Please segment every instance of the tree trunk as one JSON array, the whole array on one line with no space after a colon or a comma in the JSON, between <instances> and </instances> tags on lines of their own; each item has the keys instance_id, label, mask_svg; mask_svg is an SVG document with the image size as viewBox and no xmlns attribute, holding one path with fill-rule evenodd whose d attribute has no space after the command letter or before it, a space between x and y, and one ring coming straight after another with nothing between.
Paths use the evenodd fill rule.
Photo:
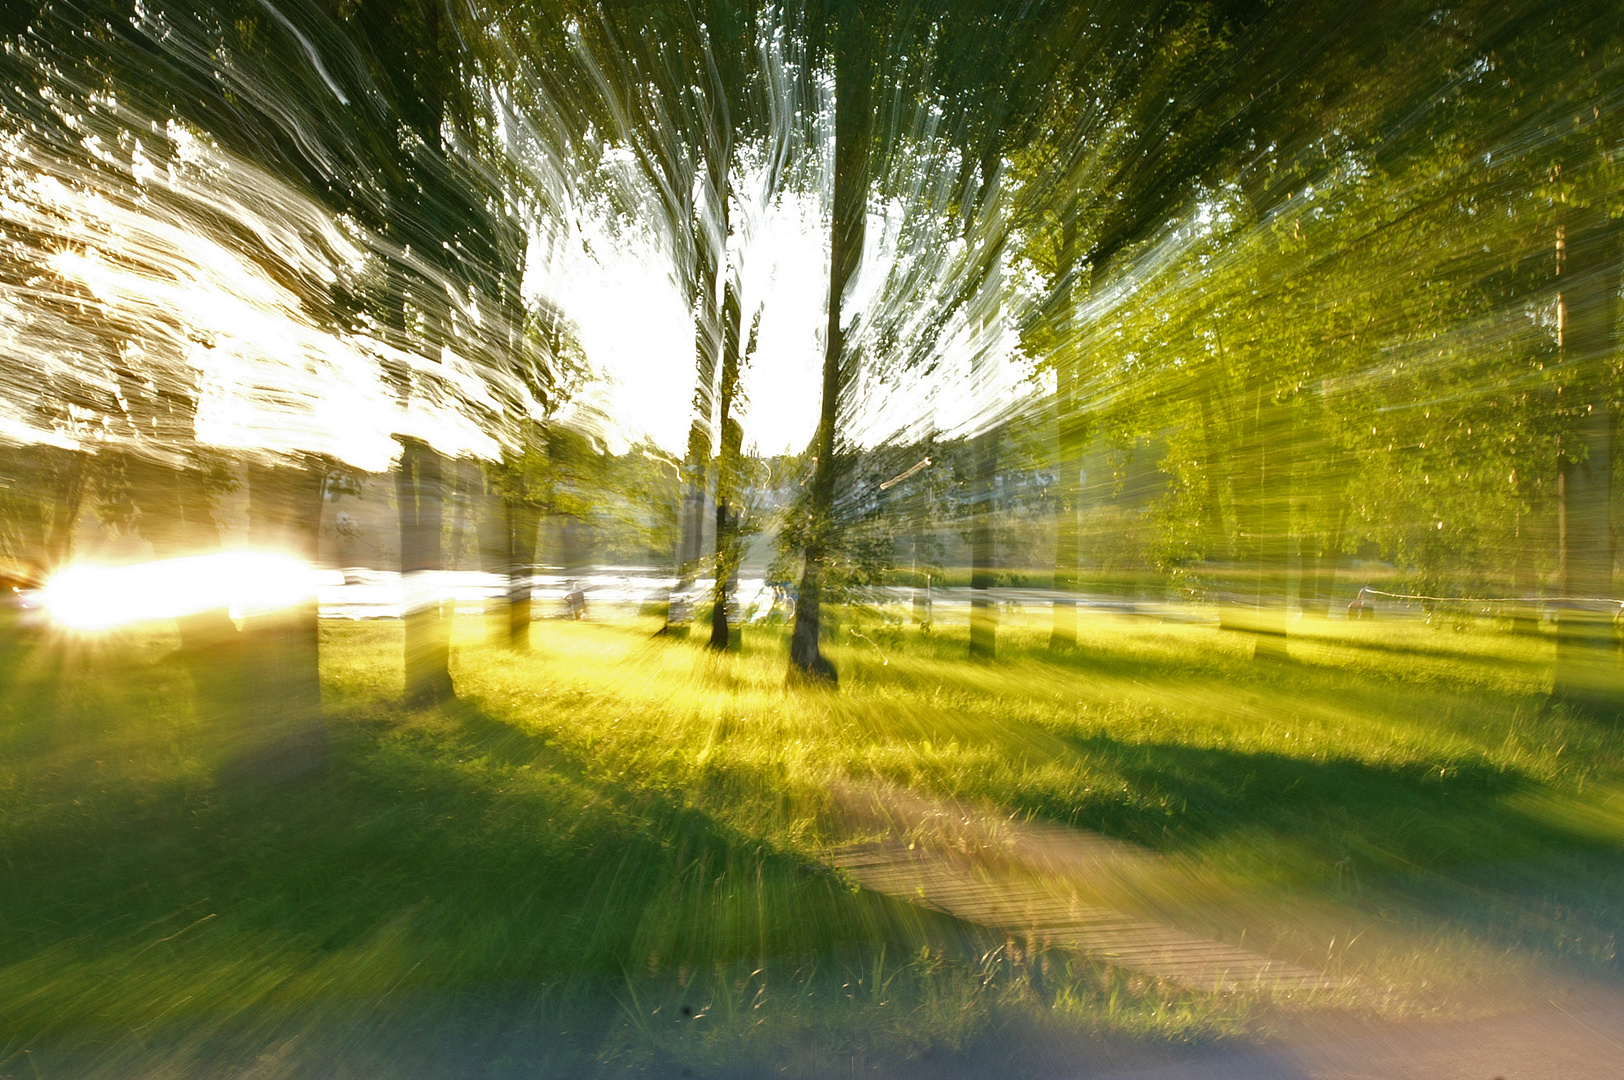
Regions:
<instances>
[{"instance_id":1,"label":"tree trunk","mask_svg":"<svg viewBox=\"0 0 1624 1080\"><path fill-rule=\"evenodd\" d=\"M1600 210L1572 210L1558 244L1558 329L1560 353L1575 416L1563 440L1558 476L1560 589L1565 598L1559 617L1554 697L1598 713L1617 714L1623 705L1613 623L1617 605L1605 602L1612 594L1613 548L1610 523L1614 417L1609 373L1613 352L1620 275L1617 232Z\"/></svg>"},{"instance_id":2,"label":"tree trunk","mask_svg":"<svg viewBox=\"0 0 1624 1080\"><path fill-rule=\"evenodd\" d=\"M1234 485L1237 532L1237 557L1231 592L1221 619L1222 626L1252 634L1256 659L1281 660L1286 656L1284 586L1286 559L1289 549L1289 482L1287 444L1290 438L1283 425L1284 412L1271 395L1260 383L1252 388L1242 428Z\"/></svg>"},{"instance_id":3,"label":"tree trunk","mask_svg":"<svg viewBox=\"0 0 1624 1080\"><path fill-rule=\"evenodd\" d=\"M16 546L14 554L21 557L24 566L9 566L4 587L43 584L68 561L89 470L89 453L46 447L26 447L0 451L0 484L10 488L4 500L17 518L3 523ZM38 635L20 626L18 610L9 605L0 605L0 694L8 693ZM209 666L206 662L193 665L194 683L207 677Z\"/></svg>"},{"instance_id":4,"label":"tree trunk","mask_svg":"<svg viewBox=\"0 0 1624 1080\"><path fill-rule=\"evenodd\" d=\"M911 566L913 578L912 601L914 623L927 632L932 626L931 595L932 572L936 567L934 477L927 471L920 477L918 485L912 491L907 518L911 544ZM923 443L926 451L920 463L929 469L938 457L933 434Z\"/></svg>"},{"instance_id":5,"label":"tree trunk","mask_svg":"<svg viewBox=\"0 0 1624 1080\"><path fill-rule=\"evenodd\" d=\"M1078 518L1081 490L1081 465L1068 451L1077 443L1068 430L1074 427L1068 410L1062 411L1058 425L1060 450L1057 480L1057 514L1055 550L1053 618L1049 647L1051 651L1063 651L1075 648L1077 637L1077 590L1079 582L1079 525ZM1071 396L1068 385L1057 392L1062 400Z\"/></svg>"},{"instance_id":6,"label":"tree trunk","mask_svg":"<svg viewBox=\"0 0 1624 1080\"><path fill-rule=\"evenodd\" d=\"M1057 524L1054 627L1051 632L1050 649L1074 647L1076 639L1076 593L1082 580L1081 567L1084 550L1081 516L1084 507L1086 478L1083 461L1094 433L1094 418L1084 413L1079 397L1083 387L1085 370L1095 371L1093 339L1084 342L1082 329L1073 319L1076 272L1075 221L1066 222L1062 257L1072 281L1063 302L1066 322L1061 335L1062 360L1057 377L1057 389L1062 401L1057 435L1060 464L1059 490L1060 514ZM1114 247L1096 248L1089 263L1089 292L1098 295L1107 287Z\"/></svg>"},{"instance_id":7,"label":"tree trunk","mask_svg":"<svg viewBox=\"0 0 1624 1080\"><path fill-rule=\"evenodd\" d=\"M1074 332L1073 308L1076 266L1076 219L1073 211L1063 224L1057 283L1058 318L1056 360L1057 516L1053 584L1053 622L1049 644L1051 652L1074 649L1077 637L1077 591L1079 580L1079 515L1081 499L1081 457L1088 434L1087 420L1079 415L1078 390L1080 355Z\"/></svg>"},{"instance_id":8,"label":"tree trunk","mask_svg":"<svg viewBox=\"0 0 1624 1080\"><path fill-rule=\"evenodd\" d=\"M1545 521L1538 505L1530 496L1520 504L1515 525L1515 550L1512 572L1512 632L1525 635L1537 632L1540 615L1538 602L1534 599L1543 591L1537 568L1537 559L1541 549L1547 550L1550 539L1548 530L1538 527Z\"/></svg>"},{"instance_id":9,"label":"tree trunk","mask_svg":"<svg viewBox=\"0 0 1624 1080\"><path fill-rule=\"evenodd\" d=\"M508 610L511 588L508 558L508 517L505 500L487 467L482 469L466 483L475 521L480 571L487 581L483 606L488 644L505 647L509 641ZM492 582L500 582L500 593Z\"/></svg>"},{"instance_id":10,"label":"tree trunk","mask_svg":"<svg viewBox=\"0 0 1624 1080\"><path fill-rule=\"evenodd\" d=\"M1344 553L1347 510L1345 493L1338 488L1324 497L1327 501L1334 500L1338 503L1333 528L1313 539L1314 547L1311 562L1312 567L1302 605L1305 612L1321 619L1328 619L1335 590L1336 577L1345 559Z\"/></svg>"},{"instance_id":11,"label":"tree trunk","mask_svg":"<svg viewBox=\"0 0 1624 1080\"><path fill-rule=\"evenodd\" d=\"M318 612L313 591L277 609L245 612L242 645L244 748L235 771L257 779L290 780L325 769L328 758L328 737L321 706ZM249 465L249 539L256 551L294 556L312 565L316 560L326 470L314 460L304 465Z\"/></svg>"},{"instance_id":12,"label":"tree trunk","mask_svg":"<svg viewBox=\"0 0 1624 1080\"><path fill-rule=\"evenodd\" d=\"M715 547L715 571L710 648L720 651L728 649L731 643L727 606L736 589L738 561L734 482L742 449L742 427L731 415L739 383L742 311L737 285L730 278L724 288L722 364L718 418L719 433L716 475Z\"/></svg>"},{"instance_id":13,"label":"tree trunk","mask_svg":"<svg viewBox=\"0 0 1624 1080\"><path fill-rule=\"evenodd\" d=\"M131 457L124 467L134 501L140 510L139 529L160 560L217 554L221 550L219 528L213 516L214 503L202 468L192 465L176 468ZM195 705L200 717L229 724L239 721L242 709L241 662L241 639L228 607L224 606L175 618L181 642L180 654L194 683Z\"/></svg>"},{"instance_id":14,"label":"tree trunk","mask_svg":"<svg viewBox=\"0 0 1624 1080\"><path fill-rule=\"evenodd\" d=\"M1314 459L1318 464L1313 475L1304 475L1304 485L1311 493L1305 492L1302 503L1305 521L1302 527L1302 586L1300 590L1300 605L1304 616L1324 619L1328 617L1342 555L1350 508L1349 488L1356 466L1349 455L1337 446L1332 435L1337 404L1329 380L1321 379L1311 403L1321 442L1313 443L1306 437L1293 443L1301 447L1296 453L1305 463Z\"/></svg>"},{"instance_id":15,"label":"tree trunk","mask_svg":"<svg viewBox=\"0 0 1624 1080\"><path fill-rule=\"evenodd\" d=\"M737 647L736 628L730 628L727 610L737 592L737 576L740 558L737 526L738 522L730 488L720 479L732 465L727 461L731 457L735 462L742 449L742 429L737 420L730 419L723 422L721 443L723 460L718 465L719 476L715 526L717 535L710 648L721 651Z\"/></svg>"},{"instance_id":16,"label":"tree trunk","mask_svg":"<svg viewBox=\"0 0 1624 1080\"><path fill-rule=\"evenodd\" d=\"M539 511L518 499L504 494L487 471L483 479L477 511L477 529L481 568L485 575L500 582L501 592L490 592L485 606L488 640L491 645L528 651L531 614L531 583L536 537L539 525Z\"/></svg>"},{"instance_id":17,"label":"tree trunk","mask_svg":"<svg viewBox=\"0 0 1624 1080\"><path fill-rule=\"evenodd\" d=\"M1233 393L1228 426L1232 438L1223 459L1229 481L1234 531L1222 572L1219 608L1220 629L1249 633L1255 628L1251 577L1260 561L1261 503L1258 434L1259 405L1254 392L1239 390Z\"/></svg>"},{"instance_id":18,"label":"tree trunk","mask_svg":"<svg viewBox=\"0 0 1624 1080\"><path fill-rule=\"evenodd\" d=\"M1260 660L1284 661L1287 657L1288 566L1291 534L1291 478L1293 434L1289 407L1275 401L1272 394L1264 390L1261 395L1265 421L1260 432L1259 481L1261 503L1258 576L1256 598L1257 620L1257 643L1253 656Z\"/></svg>"},{"instance_id":19,"label":"tree trunk","mask_svg":"<svg viewBox=\"0 0 1624 1080\"><path fill-rule=\"evenodd\" d=\"M836 671L819 649L820 619L826 555L833 538L832 512L836 478L836 427L847 368L851 366L842 319L842 302L860 264L865 235L870 162L871 86L870 30L859 6L851 3L843 8L834 28L835 76L835 168L831 239L831 270L820 418L816 436L808 538L791 642L790 671L812 679L834 683Z\"/></svg>"},{"instance_id":20,"label":"tree trunk","mask_svg":"<svg viewBox=\"0 0 1624 1080\"><path fill-rule=\"evenodd\" d=\"M1224 521L1220 471L1222 455L1212 404L1214 376L1210 365L1201 377L1201 393L1200 397L1204 483L1203 490L1203 559L1210 564L1229 554L1228 535Z\"/></svg>"},{"instance_id":21,"label":"tree trunk","mask_svg":"<svg viewBox=\"0 0 1624 1080\"><path fill-rule=\"evenodd\" d=\"M515 499L506 499L504 503L505 572L507 583L506 607L507 617L506 633L508 647L518 651L528 651L531 645L530 636L532 620L532 582L540 520L540 510L532 504Z\"/></svg>"},{"instance_id":22,"label":"tree trunk","mask_svg":"<svg viewBox=\"0 0 1624 1080\"><path fill-rule=\"evenodd\" d=\"M442 458L439 452L417 438L404 437L400 464L395 477L400 530L401 571L405 630L404 661L406 702L415 707L445 702L455 697L449 671L449 612L440 591L438 576L443 567L442 540Z\"/></svg>"},{"instance_id":23,"label":"tree trunk","mask_svg":"<svg viewBox=\"0 0 1624 1080\"><path fill-rule=\"evenodd\" d=\"M995 658L998 619L996 605L987 592L995 583L997 504L995 499L1001 434L996 426L976 436L974 447L976 499L971 538L971 600L969 652L970 659L990 661ZM985 209L994 205L997 178L1001 167L1001 157L996 141L985 148L980 161L981 184L979 201ZM983 347L975 356L972 376L980 392L987 376L986 367L993 359ZM996 258L988 259L988 278L997 288L999 273ZM984 328L998 315L996 306L983 322Z\"/></svg>"},{"instance_id":24,"label":"tree trunk","mask_svg":"<svg viewBox=\"0 0 1624 1080\"><path fill-rule=\"evenodd\" d=\"M995 556L996 484L1000 429L992 427L974 439L975 497L971 536L971 599L969 653L971 659L989 661L995 658L998 617L995 604L987 592L995 584L994 565Z\"/></svg>"},{"instance_id":25,"label":"tree trunk","mask_svg":"<svg viewBox=\"0 0 1624 1080\"><path fill-rule=\"evenodd\" d=\"M713 426L716 401L716 379L722 345L716 289L725 271L727 220L726 196L717 185L725 184L726 172L712 169L707 179L712 204L719 204L721 219L719 245L702 219L695 222L694 307L696 379L688 444L683 473L685 487L675 593L688 590L697 575L704 552L705 517L709 486L709 471L717 429ZM668 606L666 631L672 629L671 610Z\"/></svg>"}]
</instances>

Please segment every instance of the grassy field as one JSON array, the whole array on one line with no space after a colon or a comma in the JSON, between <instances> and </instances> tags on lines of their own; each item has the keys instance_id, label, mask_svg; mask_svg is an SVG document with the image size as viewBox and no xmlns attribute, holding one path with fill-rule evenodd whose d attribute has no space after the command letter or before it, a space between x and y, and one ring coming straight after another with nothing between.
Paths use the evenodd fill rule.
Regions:
<instances>
[{"instance_id":1,"label":"grassy field","mask_svg":"<svg viewBox=\"0 0 1624 1080\"><path fill-rule=\"evenodd\" d=\"M785 688L783 636L752 629L742 653L717 656L639 623L537 623L530 656L485 647L476 619L460 625L453 664L461 702L437 712L400 707L399 623L324 623L322 639L332 766L317 778L279 787L221 779L238 732L192 705L191 679L166 626L35 647L0 705L0 1073L7 1075L423 1075L585 1074L702 1075L769 1065L803 1073L927 1070L944 1055L998 1054L1013 1041L1090 1037L1119 1046L1259 1036L1316 1007L1405 1016L1464 1015L1617 977L1624 918L1624 742L1619 731L1547 705L1549 640L1397 623L1319 623L1293 639L1291 664L1254 664L1244 639L1209 627L1090 621L1075 655L1051 657L1044 625L1007 617L996 664L966 664L964 628L940 625L930 634L849 617L832 654L843 675L839 691ZM1094 829L1160 854L1158 887L1104 897L1112 906L1346 977L1361 990L1304 1002L1188 991L1082 957L1016 950L943 917L856 888L820 856L851 836L831 793L847 782L892 784L1010 816Z\"/></svg>"}]
</instances>

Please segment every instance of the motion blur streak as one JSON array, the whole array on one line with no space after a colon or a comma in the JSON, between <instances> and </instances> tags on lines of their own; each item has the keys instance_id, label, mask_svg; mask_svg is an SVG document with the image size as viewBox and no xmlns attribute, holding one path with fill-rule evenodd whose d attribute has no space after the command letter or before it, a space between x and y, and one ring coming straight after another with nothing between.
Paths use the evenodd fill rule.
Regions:
<instances>
[{"instance_id":1,"label":"motion blur streak","mask_svg":"<svg viewBox=\"0 0 1624 1080\"><path fill-rule=\"evenodd\" d=\"M441 399L494 408L489 382L473 375L483 338L468 333L431 356L403 349L365 321L335 326L330 298L389 259L412 261L398 246L323 207L284 178L220 146L211 135L178 120L140 111L136 101L55 79L27 98L3 94L5 164L0 167L0 219L9 241L7 256L34 272L0 304L0 337L8 346L3 422L16 438L87 450L128 449L179 464L180 438L223 449L321 453L366 469L383 469L398 452L397 431L429 438L451 453L494 454L496 442L467 419L467 411L428 405ZM425 400L404 403L382 374L390 364L433 384ZM186 429L166 429L151 412L165 413L164 402L193 411ZM462 324L489 330L494 311L478 320L465 308Z\"/></svg>"},{"instance_id":2,"label":"motion blur streak","mask_svg":"<svg viewBox=\"0 0 1624 1080\"><path fill-rule=\"evenodd\" d=\"M142 621L168 619L224 608L239 616L268 612L306 602L316 592L316 572L303 561L273 554L225 553L124 566L70 565L52 577L44 590L44 602L52 620L63 627L81 630L103 629Z\"/></svg>"},{"instance_id":3,"label":"motion blur streak","mask_svg":"<svg viewBox=\"0 0 1624 1080\"><path fill-rule=\"evenodd\" d=\"M0 4L0 1077L517 1080L524 1077L1148 1077L1174 1057L1198 1075L1613 1075L1624 1036L1624 452L1624 23L1615 0L10 0Z\"/></svg>"}]
</instances>

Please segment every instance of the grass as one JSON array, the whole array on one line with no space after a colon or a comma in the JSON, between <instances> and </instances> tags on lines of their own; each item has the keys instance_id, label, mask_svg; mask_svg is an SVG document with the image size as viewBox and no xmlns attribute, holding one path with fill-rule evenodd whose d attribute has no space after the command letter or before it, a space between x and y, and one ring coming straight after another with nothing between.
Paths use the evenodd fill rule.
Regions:
<instances>
[{"instance_id":1,"label":"grass","mask_svg":"<svg viewBox=\"0 0 1624 1080\"><path fill-rule=\"evenodd\" d=\"M1185 991L1079 957L1017 949L905 904L856 890L818 856L844 835L830 791L839 780L876 778L1009 814L1096 829L1161 853L1166 870L1153 888L1109 897L1114 905L1351 977L1373 994L1318 1003L1406 1017L1493 1007L1467 990L1480 981L1546 990L1563 980L1616 978L1624 907L1624 749L1615 730L1547 705L1548 640L1405 624L1319 624L1293 640L1291 665L1254 665L1241 638L1206 627L1088 620L1076 653L1053 658L1041 622L1006 615L996 664L966 664L962 626L924 634L851 615L832 654L843 675L838 692L785 688L782 635L752 630L740 655L651 637L652 624L539 622L526 657L483 646L475 620L460 626L453 665L462 701L442 711L400 707L398 623L323 624L323 668L334 753L324 775L282 788L220 779L239 731L193 704L190 679L164 626L37 648L22 658L0 714L0 1070L8 1074L197 1075L258 1059L271 1076L323 1063L323 1074L394 1075L441 1054L446 1076L706 1071L771 1063L800 1071L925 1068L931 1054L994 1054L1016 1030L1040 1040L1092 1035L1140 1045L1252 1035L1274 1023L1282 1003Z\"/></svg>"}]
</instances>

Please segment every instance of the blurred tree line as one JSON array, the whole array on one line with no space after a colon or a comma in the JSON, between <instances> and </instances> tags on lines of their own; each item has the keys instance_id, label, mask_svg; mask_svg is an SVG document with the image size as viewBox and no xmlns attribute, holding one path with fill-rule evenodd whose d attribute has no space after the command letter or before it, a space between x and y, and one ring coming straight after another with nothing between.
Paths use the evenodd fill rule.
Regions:
<instances>
[{"instance_id":1,"label":"blurred tree line","mask_svg":"<svg viewBox=\"0 0 1624 1080\"><path fill-rule=\"evenodd\" d=\"M7 14L8 193L39 213L8 215L1 264L36 349L76 358L7 382L13 441L58 444L7 458L7 547L63 558L61 518L94 486L104 509L173 551L208 549L219 449L195 430L208 342L181 312L110 302L90 272L62 273L64 250L171 276L157 230L139 245L53 215L41 177L117 199L130 213L207 223L218 242L274 281L313 328L365 344L395 402L402 569L412 580L405 663L414 701L449 697L447 605L426 583L444 564L447 479L487 500L481 557L510 576L508 639L523 645L538 514L566 514L647 553L667 552L679 584L711 574L712 645L730 641L728 590L767 491L786 504L774 577L796 596L791 673L833 680L819 647L821 607L881 581L889 568L939 572L944 529L968 550L974 658L996 656L995 583L1020 552L1047 553L1057 651L1076 642L1076 598L1093 591L1165 590L1217 604L1224 625L1254 636L1260 659L1286 657L1289 603L1326 615L1354 556L1380 555L1416 594L1508 597L1526 628L1543 598L1557 610L1559 696L1609 710L1618 702L1613 597L1624 32L1608 3L1211 0L1148 3L801 0L777 4L538 0L510 4L213 2L149 8L105 0L93 6L33 2ZM525 285L589 203L654 230L692 313L694 385L685 453L662 465L651 447L610 458L593 449L592 423L570 412L590 365L558 304ZM746 454L739 420L762 313L746 309L743 221L792 195L822 206L829 248L818 428L793 482ZM338 445L297 431L254 453L246 473L255 541L304 549ZM970 418L951 433L855 434L883 397L911 392L970 401ZM281 184L280 231L231 214L232 175ZM314 672L314 607L249 651ZM234 631L218 612L182 628L195 655L229 652ZM486 439L478 468L457 464L449 421ZM1015 348L1035 388L1023 398L996 379ZM205 143L236 169L197 167Z\"/></svg>"}]
</instances>

